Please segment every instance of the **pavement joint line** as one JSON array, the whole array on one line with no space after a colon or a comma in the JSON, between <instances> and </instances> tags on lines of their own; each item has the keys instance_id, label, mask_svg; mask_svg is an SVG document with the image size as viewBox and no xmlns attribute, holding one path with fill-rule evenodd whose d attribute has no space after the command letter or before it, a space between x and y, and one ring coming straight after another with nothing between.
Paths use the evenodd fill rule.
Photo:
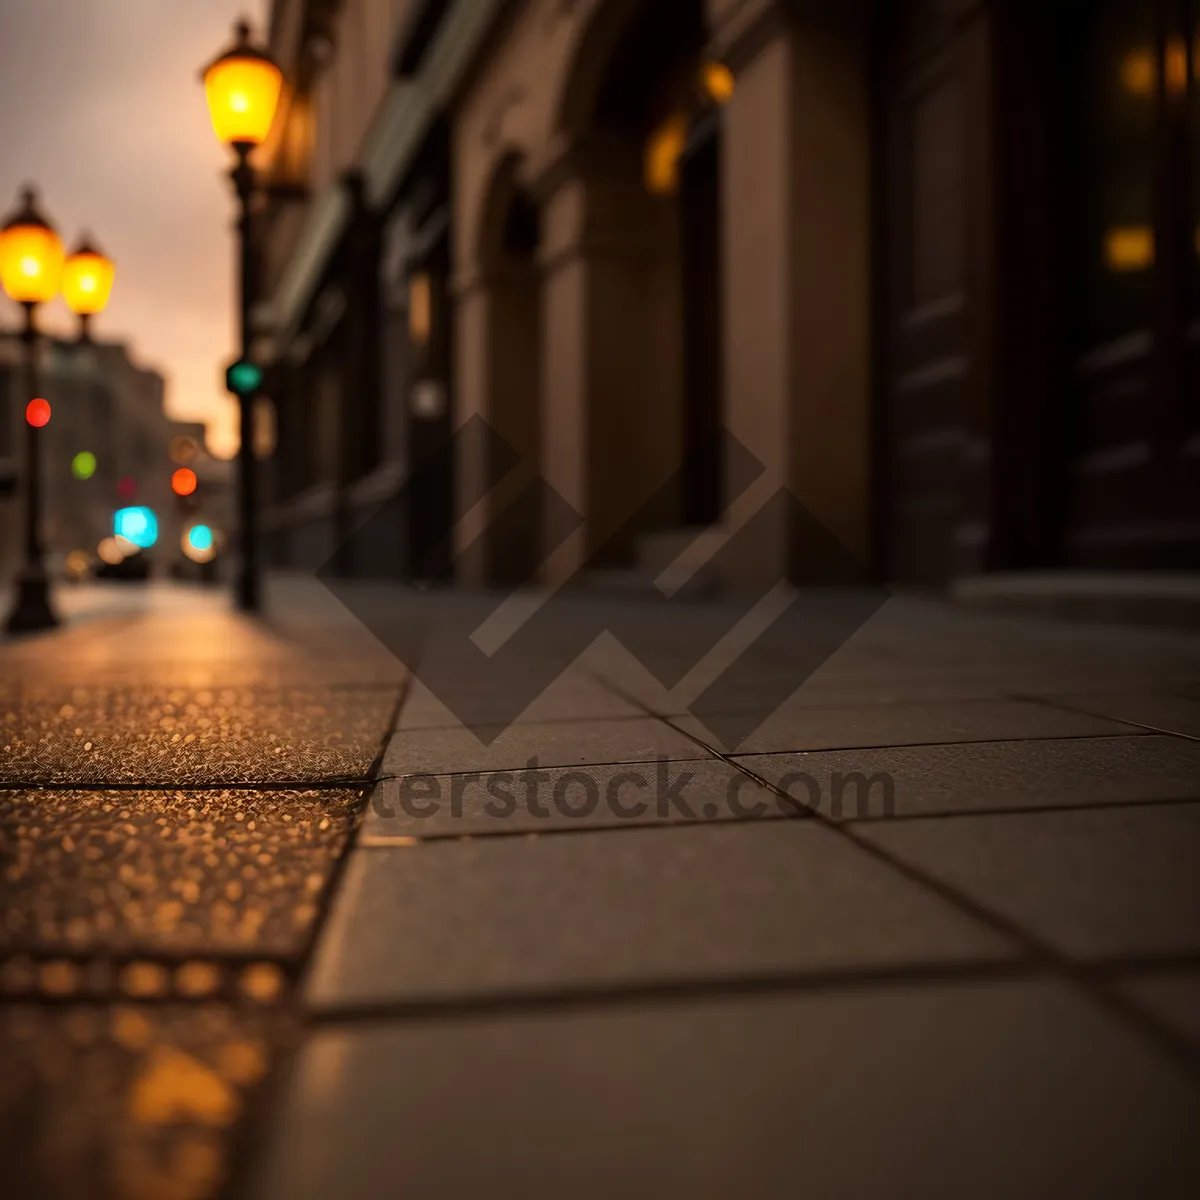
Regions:
<instances>
[{"instance_id":1,"label":"pavement joint line","mask_svg":"<svg viewBox=\"0 0 1200 1200\"><path fill-rule=\"evenodd\" d=\"M784 993L798 993L884 986L923 986L933 983L968 983L997 979L1025 979L1047 974L1046 970L1027 959L1014 957L1007 959L966 959L955 962L913 962L883 967L855 967L799 972L752 973L738 976L674 980L644 980L514 992L502 992L396 1001L362 1002L306 1010L312 1025L316 1028L366 1022L458 1019L505 1015L536 1015L546 1012L606 1008L625 1005L667 1004Z\"/></svg>"},{"instance_id":2,"label":"pavement joint line","mask_svg":"<svg viewBox=\"0 0 1200 1200\"><path fill-rule=\"evenodd\" d=\"M774 750L752 750L723 752L731 757L750 757L795 754L844 753L851 751L873 751L933 748L948 746L997 745L1011 743L1032 744L1092 740L1105 740L1132 737L1143 737L1155 731L1137 727L1126 730L1080 734L1056 735L1045 737L978 737L965 740L862 744L855 744ZM681 732L687 731L675 726Z\"/></svg>"},{"instance_id":3,"label":"pavement joint line","mask_svg":"<svg viewBox=\"0 0 1200 1200\"><path fill-rule=\"evenodd\" d=\"M837 823L817 811L813 815L826 828L879 862L891 868L912 883L936 894L944 901L1019 946L1026 955L1080 990L1099 1007L1141 1032L1148 1043L1155 1046L1165 1059L1196 1077L1200 1077L1200 1047L1173 1028L1161 1022L1137 1003L1088 971L1085 965L1067 956L1029 930L957 887L891 853L882 847L861 837L853 825ZM764 786L778 792L769 782L747 772Z\"/></svg>"},{"instance_id":4,"label":"pavement joint line","mask_svg":"<svg viewBox=\"0 0 1200 1200\"><path fill-rule=\"evenodd\" d=\"M843 745L775 750L721 751L705 742L697 735L677 724L677 719L693 714L663 714L655 712L638 699L599 675L594 675L596 679L626 701L641 708L645 715L656 719L688 737L718 757L728 760L738 757L797 754L840 753L848 751L874 751L991 744L1052 742L1137 737L1166 732L1132 722L1123 722L1094 713L1076 710L1077 714L1129 725L1128 729L1106 732L1026 738L1016 737L974 738L967 740ZM911 702L899 701L881 705L841 706L855 708L887 708ZM1030 698L1012 695L1003 698L1028 702Z\"/></svg>"},{"instance_id":5,"label":"pavement joint line","mask_svg":"<svg viewBox=\"0 0 1200 1200\"><path fill-rule=\"evenodd\" d=\"M662 760L670 764L711 763L713 755L693 758L643 759L606 760L595 762L576 762L559 764L539 763L535 769L540 772L582 770L616 766L651 766ZM459 770L439 770L416 772L405 772L374 777L367 782L373 784L400 781L413 778L453 777L465 775L488 776L495 774L514 774L526 772L531 769L527 764L518 767L484 768L473 771Z\"/></svg>"},{"instance_id":6,"label":"pavement joint line","mask_svg":"<svg viewBox=\"0 0 1200 1200\"><path fill-rule=\"evenodd\" d=\"M1149 733L1161 734L1195 742L1200 742L1200 736L1190 734L1177 730L1160 727L1144 722L1135 721L1128 718L1115 718L1076 706L1063 703L1046 698L1037 698L1037 702L1052 708L1081 715L1092 716L1110 720L1119 720ZM1180 697L1185 700L1189 697Z\"/></svg>"},{"instance_id":7,"label":"pavement joint line","mask_svg":"<svg viewBox=\"0 0 1200 1200\"><path fill-rule=\"evenodd\" d=\"M498 720L493 722L473 721L469 723L461 721L451 724L402 728L396 728L395 733L413 735L463 730L472 731L476 728L503 726L506 730L510 728L516 729L536 725L550 725L575 723L586 724L603 723L646 719L643 714L605 714L595 716L539 717L526 720L521 718L511 721ZM671 715L686 717L687 713L676 713ZM658 714L654 714L659 719L663 718Z\"/></svg>"},{"instance_id":8,"label":"pavement joint line","mask_svg":"<svg viewBox=\"0 0 1200 1200\"><path fill-rule=\"evenodd\" d=\"M804 804L802 810L786 812L778 810L756 816L723 816L651 820L633 818L618 824L558 826L544 828L498 829L476 828L467 833L442 832L427 834L416 832L401 834L374 833L359 836L354 848L364 850L410 848L417 844L493 839L537 838L590 833L605 834L629 830L673 829L703 827L738 827L757 823L809 819L816 814L810 806ZM904 822L952 820L981 817L1039 815L1043 813L1086 812L1179 806L1183 807L1200 804L1198 797L1173 797L1103 802L1063 803L929 811L841 819L839 825L860 826Z\"/></svg>"},{"instance_id":9,"label":"pavement joint line","mask_svg":"<svg viewBox=\"0 0 1200 1200\"><path fill-rule=\"evenodd\" d=\"M632 819L619 824L559 826L542 829L476 830L468 833L398 834L371 834L359 837L354 848L364 850L412 848L420 844L448 843L477 840L503 840L552 838L590 834L604 835L629 831L675 830L685 828L707 827L722 828L750 825L763 821L801 821L811 819L813 812L805 806L798 811L782 812L760 817L700 818L684 818L654 821L639 819Z\"/></svg>"},{"instance_id":10,"label":"pavement joint line","mask_svg":"<svg viewBox=\"0 0 1200 1200\"><path fill-rule=\"evenodd\" d=\"M372 789L382 767L405 701L411 687L411 680L406 680L397 697L390 715L388 725L381 738L377 755L370 766L345 838L338 852L334 855L329 871L317 900L316 911L298 956L301 972L314 954L318 942L326 925L342 879L356 842L356 836L361 826Z\"/></svg>"},{"instance_id":11,"label":"pavement joint line","mask_svg":"<svg viewBox=\"0 0 1200 1200\"><path fill-rule=\"evenodd\" d=\"M61 781L25 782L0 781L0 793L17 791L57 793L70 792L165 792L253 791L258 792L357 790L369 788L373 781L368 775L311 780L231 781L193 781L167 784L160 780L155 782L101 781L65 782Z\"/></svg>"},{"instance_id":12,"label":"pavement joint line","mask_svg":"<svg viewBox=\"0 0 1200 1200\"><path fill-rule=\"evenodd\" d=\"M896 822L911 822L925 820L954 820L978 817L1019 816L1086 811L1129 810L1175 806L1184 807L1200 803L1200 793L1194 796L1176 797L1153 797L1145 799L1120 799L1109 801L1088 801L1077 803L1062 802L1045 804L1015 805L1003 805L969 809L963 808L941 811L914 812L846 818L840 824L856 826Z\"/></svg>"},{"instance_id":13,"label":"pavement joint line","mask_svg":"<svg viewBox=\"0 0 1200 1200\"><path fill-rule=\"evenodd\" d=\"M917 886L926 890L1022 949L1024 955L1065 980L1114 1017L1139 1031L1148 1043L1156 1047L1165 1059L1194 1077L1200 1077L1200 1047L1103 980L1090 975L1081 964L1065 956L1035 934L955 886L889 852L882 847L860 836L852 825L836 822L818 810L808 810L821 826ZM788 794L729 755L708 746L711 753L789 803L796 803ZM699 744L705 744L691 734L686 734Z\"/></svg>"}]
</instances>

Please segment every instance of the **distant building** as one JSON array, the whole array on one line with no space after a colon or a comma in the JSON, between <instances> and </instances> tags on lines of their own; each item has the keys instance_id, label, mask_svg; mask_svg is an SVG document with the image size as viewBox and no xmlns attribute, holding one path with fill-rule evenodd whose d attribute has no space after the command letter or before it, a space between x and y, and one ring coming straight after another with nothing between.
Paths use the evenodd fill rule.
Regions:
<instances>
[{"instance_id":1,"label":"distant building","mask_svg":"<svg viewBox=\"0 0 1200 1200\"><path fill-rule=\"evenodd\" d=\"M41 391L52 407L50 423L38 431L43 483L43 538L51 569L60 573L65 556L78 549L94 559L100 541L114 532L114 512L127 505L145 505L154 511L159 526L157 543L148 553L159 571L182 559L180 541L185 523L195 518L172 492L171 442L176 438L191 438L205 461L203 425L172 421L163 413L164 383L161 374L133 363L124 343L83 343L47 337L41 342ZM20 478L23 467L25 388L22 346L16 334L0 333L0 473L17 481L13 494L0 501L0 560L7 579L20 558L21 503ZM228 522L228 464L201 468L214 477L197 495L191 507L209 506Z\"/></svg>"},{"instance_id":2,"label":"distant building","mask_svg":"<svg viewBox=\"0 0 1200 1200\"><path fill-rule=\"evenodd\" d=\"M975 572L1039 567L1174 568L1200 565L1200 255L1200 37L1179 0L424 0L275 0L269 37L292 86L264 163L273 187L260 224L265 290L259 313L280 423L267 542L274 562L317 562L450 431L479 413L585 518L574 561L604 545L614 565L634 565L658 540L719 523L737 483L731 459L690 454L723 426L765 467L766 493L782 484L883 579L936 586ZM408 512L362 570L411 570L412 546L444 523L452 487L464 511L489 490L494 462L459 454L449 475ZM458 573L500 579L544 558L548 536L535 514L500 537L495 519L511 497L492 492L459 531L458 550L482 530L484 554L459 562ZM730 583L806 577L819 568L801 518L770 522L725 565ZM613 540L641 486L686 462L673 493Z\"/></svg>"}]
</instances>

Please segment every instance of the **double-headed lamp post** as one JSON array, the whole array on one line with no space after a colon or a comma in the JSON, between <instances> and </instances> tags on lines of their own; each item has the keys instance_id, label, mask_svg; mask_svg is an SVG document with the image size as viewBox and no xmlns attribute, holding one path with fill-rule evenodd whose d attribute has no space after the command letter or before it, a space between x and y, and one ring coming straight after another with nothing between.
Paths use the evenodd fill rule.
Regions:
<instances>
[{"instance_id":1,"label":"double-headed lamp post","mask_svg":"<svg viewBox=\"0 0 1200 1200\"><path fill-rule=\"evenodd\" d=\"M249 25L243 20L235 28L235 44L206 67L202 74L212 125L219 140L234 151L236 159L230 174L238 201L240 364L249 364L252 353L251 309L255 299L254 254L251 225L254 172L249 160L250 153L265 141L271 129L282 89L283 73L266 51L251 44ZM257 386L236 389L240 408L239 485L239 521L241 533L241 563L236 588L237 605L242 611L258 612L260 600L256 529L257 509L253 420Z\"/></svg>"},{"instance_id":2,"label":"double-headed lamp post","mask_svg":"<svg viewBox=\"0 0 1200 1200\"><path fill-rule=\"evenodd\" d=\"M6 294L24 308L25 319L22 334L25 364L25 394L29 404L40 394L37 312L40 305L52 299L58 291L64 262L62 239L39 210L37 192L32 186L22 189L19 205L0 228L0 281ZM16 576L14 605L4 626L11 633L33 632L59 624L52 607L41 538L41 495L39 427L27 417L25 424L24 561Z\"/></svg>"}]
</instances>

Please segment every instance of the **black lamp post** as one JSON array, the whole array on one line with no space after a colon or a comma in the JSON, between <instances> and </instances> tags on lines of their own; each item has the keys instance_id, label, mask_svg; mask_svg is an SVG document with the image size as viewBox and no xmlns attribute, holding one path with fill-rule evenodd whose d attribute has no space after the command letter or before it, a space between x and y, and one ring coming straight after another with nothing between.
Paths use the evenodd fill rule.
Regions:
<instances>
[{"instance_id":1,"label":"black lamp post","mask_svg":"<svg viewBox=\"0 0 1200 1200\"><path fill-rule=\"evenodd\" d=\"M57 293L64 261L63 243L55 230L38 209L36 189L27 186L21 193L19 208L8 218L0 232L0 280L7 295L23 307L25 318L21 335L24 351L26 409L24 471L25 477L23 563L16 576L14 604L4 623L9 633L33 632L56 626L60 622L52 607L41 536L41 494L40 431L50 417L47 403L40 396L37 309Z\"/></svg>"},{"instance_id":2,"label":"black lamp post","mask_svg":"<svg viewBox=\"0 0 1200 1200\"><path fill-rule=\"evenodd\" d=\"M241 558L236 587L237 607L246 612L259 612L261 602L257 541L257 476L253 434L255 402L263 374L252 361L253 332L251 314L256 292L252 219L252 206L255 178L248 156L269 136L282 86L282 72L266 52L251 43L249 25L243 20L235 28L235 44L206 67L203 77L210 114L217 137L234 151L236 161L230 173L238 203L239 275L239 359L227 371L227 384L239 402L240 442L238 458Z\"/></svg>"}]
</instances>

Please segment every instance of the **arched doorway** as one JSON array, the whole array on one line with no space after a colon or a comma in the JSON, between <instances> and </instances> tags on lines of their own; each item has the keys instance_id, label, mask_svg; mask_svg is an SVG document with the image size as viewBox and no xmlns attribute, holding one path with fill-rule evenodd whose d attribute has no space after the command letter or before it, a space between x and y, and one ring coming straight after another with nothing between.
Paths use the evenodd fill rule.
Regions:
<instances>
[{"instance_id":1,"label":"arched doorway","mask_svg":"<svg viewBox=\"0 0 1200 1200\"><path fill-rule=\"evenodd\" d=\"M581 42L559 118L562 130L585 164L590 244L582 250L601 260L592 268L599 284L590 298L595 313L582 352L626 364L628 388L606 401L603 387L589 390L588 434L589 520L602 525L633 516L623 537L606 545L598 566L632 562L638 533L717 521L721 508L721 462L714 450L721 423L720 106L732 92L732 76L723 67L705 61L707 34L704 0L647 0L600 7ZM678 485L663 491L656 505L638 506L681 466ZM608 480L620 495L604 492Z\"/></svg>"},{"instance_id":2,"label":"arched doorway","mask_svg":"<svg viewBox=\"0 0 1200 1200\"><path fill-rule=\"evenodd\" d=\"M519 178L521 160L515 153L504 157L495 170L485 206L478 257L485 306L483 334L485 397L484 416L500 440L490 447L494 456L509 459L514 451L518 462L516 469L499 461L483 464L484 479L495 480L508 476L489 500L493 510L484 532L483 574L487 583L520 585L535 579L540 566L543 540L540 511L526 498L500 521L495 517L541 470L540 402L541 304L537 260L541 232L538 207Z\"/></svg>"}]
</instances>

